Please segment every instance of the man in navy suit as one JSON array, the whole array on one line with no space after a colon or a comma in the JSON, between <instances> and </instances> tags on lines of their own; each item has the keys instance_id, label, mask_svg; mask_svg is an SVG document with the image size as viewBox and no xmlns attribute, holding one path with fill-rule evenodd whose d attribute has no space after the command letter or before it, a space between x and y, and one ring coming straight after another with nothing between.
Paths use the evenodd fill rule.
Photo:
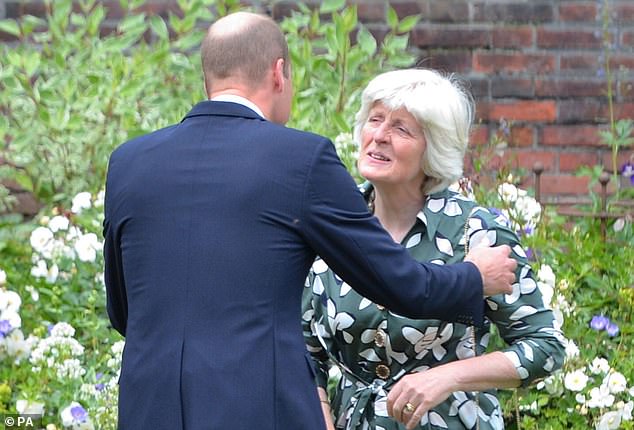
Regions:
<instances>
[{"instance_id":1,"label":"man in navy suit","mask_svg":"<svg viewBox=\"0 0 634 430\"><path fill-rule=\"evenodd\" d=\"M448 267L422 265L411 260L404 248L395 243L368 211L360 192L336 155L333 145L324 137L283 127L289 116L292 95L290 63L285 39L275 22L264 16L238 12L217 21L210 29L201 47L208 100L198 104L177 124L122 144L111 156L107 180L104 230L107 307L112 326L126 337L120 383L119 430L235 430L317 430L325 427L302 333L300 300L306 275L317 253L350 285L375 302L408 317L442 318L456 314L461 322L482 323L483 296L510 291L515 261L508 258L508 247L478 249L468 256L469 261Z\"/></svg>"}]
</instances>

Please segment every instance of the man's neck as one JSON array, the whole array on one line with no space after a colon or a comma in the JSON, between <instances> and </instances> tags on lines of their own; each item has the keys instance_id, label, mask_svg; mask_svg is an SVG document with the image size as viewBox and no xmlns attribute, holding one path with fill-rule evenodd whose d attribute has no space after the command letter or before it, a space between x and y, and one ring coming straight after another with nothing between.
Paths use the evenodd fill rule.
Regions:
<instances>
[{"instance_id":1,"label":"man's neck","mask_svg":"<svg viewBox=\"0 0 634 430\"><path fill-rule=\"evenodd\" d=\"M252 110L260 116L266 119L266 117L260 108L253 102L247 98L243 96L235 94L227 93L212 96L209 100L216 101L229 102L236 103L240 104Z\"/></svg>"}]
</instances>

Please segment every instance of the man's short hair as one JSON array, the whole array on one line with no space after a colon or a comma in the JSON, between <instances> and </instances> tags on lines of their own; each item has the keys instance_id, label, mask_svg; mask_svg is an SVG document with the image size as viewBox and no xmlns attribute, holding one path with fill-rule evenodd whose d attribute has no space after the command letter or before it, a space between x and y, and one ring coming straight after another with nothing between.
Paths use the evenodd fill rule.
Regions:
<instances>
[{"instance_id":1,"label":"man's short hair","mask_svg":"<svg viewBox=\"0 0 634 430\"><path fill-rule=\"evenodd\" d=\"M250 86L257 86L263 79L276 60L282 58L285 63L284 73L287 78L291 69L288 58L288 46L285 38L276 22L268 16L244 12L238 12L222 18L211 26L202 44L201 51L203 71L207 88L211 88L214 79L235 78Z\"/></svg>"}]
</instances>

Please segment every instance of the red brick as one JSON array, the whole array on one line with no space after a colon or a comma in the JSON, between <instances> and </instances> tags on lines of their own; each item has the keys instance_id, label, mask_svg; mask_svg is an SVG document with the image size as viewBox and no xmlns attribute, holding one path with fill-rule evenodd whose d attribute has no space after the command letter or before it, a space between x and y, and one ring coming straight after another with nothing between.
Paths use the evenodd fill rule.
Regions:
<instances>
[{"instance_id":1,"label":"red brick","mask_svg":"<svg viewBox=\"0 0 634 430\"><path fill-rule=\"evenodd\" d=\"M535 141L535 130L533 126L526 125L528 126L511 126L510 145L520 147L532 147Z\"/></svg>"},{"instance_id":2,"label":"red brick","mask_svg":"<svg viewBox=\"0 0 634 430\"><path fill-rule=\"evenodd\" d=\"M159 15L165 18L169 17L169 13L176 14L174 15L182 16L182 11L177 3L171 2L146 2L139 7L135 12L143 12L149 15Z\"/></svg>"},{"instance_id":3,"label":"red brick","mask_svg":"<svg viewBox=\"0 0 634 430\"><path fill-rule=\"evenodd\" d=\"M584 195L588 193L588 186L590 181L588 177L578 177L573 175L557 174L544 174L541 178L541 195Z\"/></svg>"},{"instance_id":4,"label":"red brick","mask_svg":"<svg viewBox=\"0 0 634 430\"><path fill-rule=\"evenodd\" d=\"M425 24L414 29L411 34L410 39L412 44L422 48L431 47L452 47L485 47L490 46L490 31L481 29L472 29L468 27L449 28L445 26L437 26Z\"/></svg>"},{"instance_id":5,"label":"red brick","mask_svg":"<svg viewBox=\"0 0 634 430\"><path fill-rule=\"evenodd\" d=\"M614 4L612 7L613 12L611 16L615 21L619 23L630 22L634 22L634 5L630 1L624 2L620 4Z\"/></svg>"},{"instance_id":6,"label":"red brick","mask_svg":"<svg viewBox=\"0 0 634 430\"><path fill-rule=\"evenodd\" d=\"M627 151L622 149L619 152L617 156L617 169L620 170L623 165L627 162L634 162L634 151L632 150ZM605 168L607 170L611 172L612 170L612 155L611 150L605 150L601 158L602 160L602 164Z\"/></svg>"},{"instance_id":7,"label":"red brick","mask_svg":"<svg viewBox=\"0 0 634 430\"><path fill-rule=\"evenodd\" d=\"M553 125L549 126L545 126L542 131L542 136L539 143L543 145L550 145L574 147L583 146L600 146L600 141L598 132L600 127L585 125Z\"/></svg>"},{"instance_id":8,"label":"red brick","mask_svg":"<svg viewBox=\"0 0 634 430\"><path fill-rule=\"evenodd\" d=\"M537 162L541 163L544 167L544 171L549 172L555 172L556 153L547 151L518 151L511 148L504 152L503 161L506 165L511 165L515 168L525 169L531 171Z\"/></svg>"},{"instance_id":9,"label":"red brick","mask_svg":"<svg viewBox=\"0 0 634 430\"><path fill-rule=\"evenodd\" d=\"M535 94L533 80L529 78L509 78L497 77L491 81L491 94L493 98L511 97L532 98Z\"/></svg>"},{"instance_id":10,"label":"red brick","mask_svg":"<svg viewBox=\"0 0 634 430\"><path fill-rule=\"evenodd\" d=\"M539 79L535 83L535 95L539 97L599 97L606 94L605 84L603 81L595 80L582 80L560 79L551 80Z\"/></svg>"},{"instance_id":11,"label":"red brick","mask_svg":"<svg viewBox=\"0 0 634 430\"><path fill-rule=\"evenodd\" d=\"M463 73L471 71L472 59L472 55L470 51L466 51L454 50L450 51L436 50L431 50L423 52L416 64L421 67L428 67L447 72Z\"/></svg>"},{"instance_id":12,"label":"red brick","mask_svg":"<svg viewBox=\"0 0 634 430\"><path fill-rule=\"evenodd\" d=\"M403 1L398 3L394 2L391 2L390 5L396 12L399 18L403 18L407 16L415 15L420 14L425 16L427 11L424 7L424 5L419 2L413 1Z\"/></svg>"},{"instance_id":13,"label":"red brick","mask_svg":"<svg viewBox=\"0 0 634 430\"><path fill-rule=\"evenodd\" d=\"M503 22L549 22L554 20L554 11L552 5L544 2L539 3L535 2L509 3L494 3L490 1L481 1L473 5L474 15L474 21L482 21L498 23Z\"/></svg>"},{"instance_id":14,"label":"red brick","mask_svg":"<svg viewBox=\"0 0 634 430\"><path fill-rule=\"evenodd\" d=\"M358 19L362 22L385 22L386 10L386 5L383 3L371 3L364 1L360 0L356 0Z\"/></svg>"},{"instance_id":15,"label":"red brick","mask_svg":"<svg viewBox=\"0 0 634 430\"><path fill-rule=\"evenodd\" d=\"M612 71L616 72L621 69L632 70L634 69L634 54L620 54L618 55L611 55L610 60L610 66Z\"/></svg>"},{"instance_id":16,"label":"red brick","mask_svg":"<svg viewBox=\"0 0 634 430\"><path fill-rule=\"evenodd\" d=\"M619 81L618 88L618 95L621 100L634 100L634 81Z\"/></svg>"},{"instance_id":17,"label":"red brick","mask_svg":"<svg viewBox=\"0 0 634 430\"><path fill-rule=\"evenodd\" d=\"M585 166L592 166L596 165L598 161L598 157L596 153L582 152L562 152L559 157L559 172L566 173L572 173L577 171L580 167Z\"/></svg>"},{"instance_id":18,"label":"red brick","mask_svg":"<svg viewBox=\"0 0 634 430\"><path fill-rule=\"evenodd\" d=\"M613 105L615 119L621 119L634 118L634 103L617 103ZM606 117L608 116L607 111L607 105L606 108Z\"/></svg>"},{"instance_id":19,"label":"red brick","mask_svg":"<svg viewBox=\"0 0 634 430\"><path fill-rule=\"evenodd\" d=\"M469 18L469 7L468 2L464 1L429 1L429 19L433 22L455 23L456 22L468 22Z\"/></svg>"},{"instance_id":20,"label":"red brick","mask_svg":"<svg viewBox=\"0 0 634 430\"><path fill-rule=\"evenodd\" d=\"M575 53L570 54L563 52L560 58L560 68L562 71L573 70L588 70L594 75L596 75L598 70L602 69L603 66L598 62L596 53L591 54Z\"/></svg>"},{"instance_id":21,"label":"red brick","mask_svg":"<svg viewBox=\"0 0 634 430\"><path fill-rule=\"evenodd\" d=\"M562 29L541 27L537 29L537 46L540 48L548 48L571 49L577 48L584 49L601 49L603 41L601 35L592 30L570 30Z\"/></svg>"},{"instance_id":22,"label":"red brick","mask_svg":"<svg viewBox=\"0 0 634 430\"><path fill-rule=\"evenodd\" d=\"M47 8L45 4L41 1L26 1L23 0L19 1L7 1L5 4L5 13L6 18L16 18L23 15L31 15L44 18L46 16Z\"/></svg>"},{"instance_id":23,"label":"red brick","mask_svg":"<svg viewBox=\"0 0 634 430\"><path fill-rule=\"evenodd\" d=\"M490 83L488 78L470 78L467 82L466 87L472 95L473 97L480 98L488 98L490 95L489 87L489 83Z\"/></svg>"},{"instance_id":24,"label":"red brick","mask_svg":"<svg viewBox=\"0 0 634 430\"><path fill-rule=\"evenodd\" d=\"M598 100L594 99L582 100L563 100L557 103L559 112L558 118L558 122L563 123L595 122L604 121L606 117L604 113L604 105Z\"/></svg>"},{"instance_id":25,"label":"red brick","mask_svg":"<svg viewBox=\"0 0 634 430\"><path fill-rule=\"evenodd\" d=\"M623 31L621 34L621 44L624 46L633 46L634 44L634 31Z\"/></svg>"},{"instance_id":26,"label":"red brick","mask_svg":"<svg viewBox=\"0 0 634 430\"><path fill-rule=\"evenodd\" d=\"M570 2L564 3L559 6L559 20L565 22L594 22L597 18L597 7L596 3L582 2L578 2Z\"/></svg>"},{"instance_id":27,"label":"red brick","mask_svg":"<svg viewBox=\"0 0 634 430\"><path fill-rule=\"evenodd\" d=\"M477 125L472 127L470 138L471 145L475 145L475 146L487 144L489 139L489 131L487 125Z\"/></svg>"},{"instance_id":28,"label":"red brick","mask_svg":"<svg viewBox=\"0 0 634 430\"><path fill-rule=\"evenodd\" d=\"M515 101L506 103L498 102L487 103L481 102L477 104L483 115L483 119L496 120L503 118L509 121L524 121L551 122L556 119L556 105L554 101Z\"/></svg>"},{"instance_id":29,"label":"red brick","mask_svg":"<svg viewBox=\"0 0 634 430\"><path fill-rule=\"evenodd\" d=\"M473 71L484 73L509 72L545 73L552 72L555 68L555 56L547 54L531 54L476 52L473 57Z\"/></svg>"},{"instance_id":30,"label":"red brick","mask_svg":"<svg viewBox=\"0 0 634 430\"><path fill-rule=\"evenodd\" d=\"M532 47L534 43L534 28L531 26L526 26L506 27L496 26L492 31L492 44L494 48L525 48Z\"/></svg>"},{"instance_id":31,"label":"red brick","mask_svg":"<svg viewBox=\"0 0 634 430\"><path fill-rule=\"evenodd\" d=\"M274 4L272 8L272 17L277 20L281 20L285 17L290 17L293 12L299 10L297 3L292 1L279 1ZM358 16L360 20L362 20L360 10ZM384 15L380 18L384 20Z\"/></svg>"}]
</instances>

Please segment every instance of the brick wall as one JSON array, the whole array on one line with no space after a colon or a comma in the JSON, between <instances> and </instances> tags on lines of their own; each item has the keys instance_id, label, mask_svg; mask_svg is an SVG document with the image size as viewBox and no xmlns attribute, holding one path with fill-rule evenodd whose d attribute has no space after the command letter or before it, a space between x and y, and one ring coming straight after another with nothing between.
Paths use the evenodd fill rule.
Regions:
<instances>
[{"instance_id":1,"label":"brick wall","mask_svg":"<svg viewBox=\"0 0 634 430\"><path fill-rule=\"evenodd\" d=\"M498 132L502 118L510 125L509 138L512 148L506 151L507 160L530 170L537 160L545 166L541 189L547 199L568 202L586 194L588 179L576 177L574 173L580 166L601 164L610 169L610 150L600 144L597 131L608 126L609 117L604 68L603 0L394 0L389 3L401 17L418 13L423 18L411 34L410 47L418 55L420 65L458 73L467 80L477 101L477 125L474 135L474 144L482 144ZM634 118L634 0L609 0L610 24L608 30L610 64L613 72L614 110L615 118ZM359 19L379 38L385 30L384 19L388 2L378 0L347 0L358 5ZM42 15L44 10L40 1L4 0L0 5L0 18L28 13ZM290 12L295 2L250 1L259 9L270 11L277 19ZM175 0L149 0L145 7L148 12L166 14L175 5ZM121 13L117 0L103 1L110 6L109 23L114 26ZM620 165L634 155L631 150L621 150Z\"/></svg>"}]
</instances>

